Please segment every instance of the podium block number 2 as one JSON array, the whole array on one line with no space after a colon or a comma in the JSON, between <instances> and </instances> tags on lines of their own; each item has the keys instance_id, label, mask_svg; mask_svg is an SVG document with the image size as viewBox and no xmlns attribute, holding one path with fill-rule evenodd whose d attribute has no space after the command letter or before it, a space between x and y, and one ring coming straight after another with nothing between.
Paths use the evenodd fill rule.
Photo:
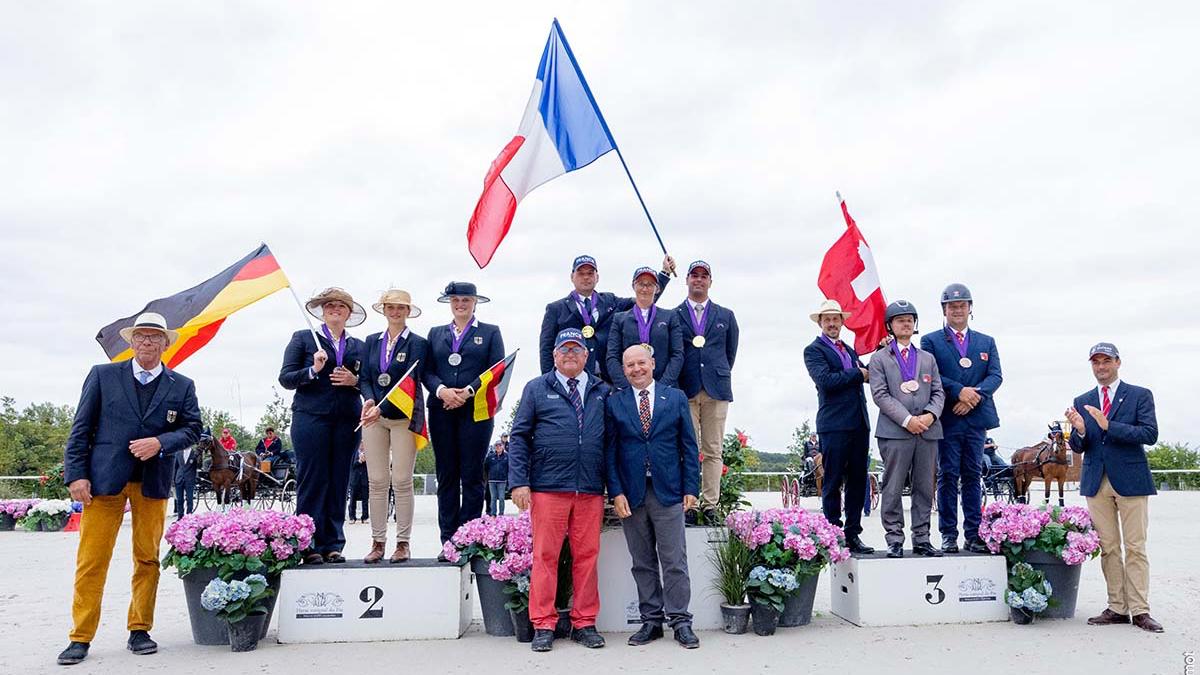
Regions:
<instances>
[{"instance_id":1,"label":"podium block number 2","mask_svg":"<svg viewBox=\"0 0 1200 675\"><path fill-rule=\"evenodd\" d=\"M370 604L360 617L362 619L383 618L383 608L380 603L384 594L382 589L376 586L368 586L363 588L359 595L360 601Z\"/></svg>"},{"instance_id":2,"label":"podium block number 2","mask_svg":"<svg viewBox=\"0 0 1200 675\"><path fill-rule=\"evenodd\" d=\"M938 586L945 575L926 575L926 585L932 585L931 589L925 593L925 599L928 604L935 605L941 604L944 600L946 596L945 592Z\"/></svg>"}]
</instances>

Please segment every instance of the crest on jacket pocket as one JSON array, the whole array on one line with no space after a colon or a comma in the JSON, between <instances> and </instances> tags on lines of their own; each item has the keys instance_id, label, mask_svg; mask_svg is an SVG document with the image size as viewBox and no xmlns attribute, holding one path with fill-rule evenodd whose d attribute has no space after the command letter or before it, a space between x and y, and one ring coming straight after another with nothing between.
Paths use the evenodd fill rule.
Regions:
<instances>
[{"instance_id":1,"label":"crest on jacket pocket","mask_svg":"<svg viewBox=\"0 0 1200 675\"><path fill-rule=\"evenodd\" d=\"M986 352L981 352L979 356L980 356L980 360L986 362L989 358L989 354Z\"/></svg>"},{"instance_id":2,"label":"crest on jacket pocket","mask_svg":"<svg viewBox=\"0 0 1200 675\"><path fill-rule=\"evenodd\" d=\"M475 336L473 341L475 345L481 345L483 344L483 340L482 336Z\"/></svg>"},{"instance_id":3,"label":"crest on jacket pocket","mask_svg":"<svg viewBox=\"0 0 1200 675\"><path fill-rule=\"evenodd\" d=\"M357 373L361 372L361 360L355 360L354 363L354 367L352 372Z\"/></svg>"},{"instance_id":4,"label":"crest on jacket pocket","mask_svg":"<svg viewBox=\"0 0 1200 675\"><path fill-rule=\"evenodd\" d=\"M929 374L925 374L923 375L922 376L922 381L927 384L931 382L931 375Z\"/></svg>"},{"instance_id":5,"label":"crest on jacket pocket","mask_svg":"<svg viewBox=\"0 0 1200 675\"><path fill-rule=\"evenodd\" d=\"M402 364L406 362L407 354L406 352L399 352L396 356L396 362Z\"/></svg>"},{"instance_id":6,"label":"crest on jacket pocket","mask_svg":"<svg viewBox=\"0 0 1200 675\"><path fill-rule=\"evenodd\" d=\"M174 423L177 418L177 411L173 410L168 410L167 412L166 419L167 423Z\"/></svg>"}]
</instances>

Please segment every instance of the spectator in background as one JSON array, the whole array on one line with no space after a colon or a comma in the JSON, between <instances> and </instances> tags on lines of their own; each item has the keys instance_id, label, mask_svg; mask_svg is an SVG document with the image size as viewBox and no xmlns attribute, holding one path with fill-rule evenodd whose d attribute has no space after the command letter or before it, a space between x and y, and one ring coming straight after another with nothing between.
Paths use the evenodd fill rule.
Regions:
<instances>
[{"instance_id":1,"label":"spectator in background","mask_svg":"<svg viewBox=\"0 0 1200 675\"><path fill-rule=\"evenodd\" d=\"M221 434L219 441L222 446L227 452L231 453L237 450L237 440L232 436L229 428L223 428Z\"/></svg>"},{"instance_id":2,"label":"spectator in background","mask_svg":"<svg viewBox=\"0 0 1200 675\"><path fill-rule=\"evenodd\" d=\"M501 440L493 444L485 457L485 468L488 478L488 491L487 514L492 516L504 515L508 474L508 465L507 444L505 440L508 434L503 434Z\"/></svg>"},{"instance_id":3,"label":"spectator in background","mask_svg":"<svg viewBox=\"0 0 1200 675\"><path fill-rule=\"evenodd\" d=\"M365 452L364 447L360 445L359 449L355 456L352 466L350 480L348 514L350 522L356 521L357 505L361 502L361 522L366 523L369 517L369 484Z\"/></svg>"}]
</instances>

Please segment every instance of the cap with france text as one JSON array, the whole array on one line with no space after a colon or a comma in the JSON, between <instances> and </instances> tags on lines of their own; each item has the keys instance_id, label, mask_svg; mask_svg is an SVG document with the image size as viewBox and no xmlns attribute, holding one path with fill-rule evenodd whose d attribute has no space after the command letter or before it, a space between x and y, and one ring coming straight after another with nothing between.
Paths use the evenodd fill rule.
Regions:
<instances>
[{"instance_id":1,"label":"cap with france text","mask_svg":"<svg viewBox=\"0 0 1200 675\"><path fill-rule=\"evenodd\" d=\"M578 329L572 328L567 328L560 331L557 335L555 341L555 350L567 343L573 342L581 346L586 346L582 332Z\"/></svg>"},{"instance_id":2,"label":"cap with france text","mask_svg":"<svg viewBox=\"0 0 1200 675\"><path fill-rule=\"evenodd\" d=\"M652 276L657 284L658 280L658 274L654 269L644 266L636 269L633 274L632 281L635 284L640 276L647 275Z\"/></svg>"},{"instance_id":3,"label":"cap with france text","mask_svg":"<svg viewBox=\"0 0 1200 675\"><path fill-rule=\"evenodd\" d=\"M586 255L580 255L575 258L572 265L572 273L576 272L581 266L590 265L594 270L598 271L598 267L596 261L592 256Z\"/></svg>"},{"instance_id":4,"label":"cap with france text","mask_svg":"<svg viewBox=\"0 0 1200 675\"><path fill-rule=\"evenodd\" d=\"M689 276L693 270L698 268L702 268L708 272L711 275L712 270L710 265L706 261L702 260L696 260L689 264L688 271Z\"/></svg>"},{"instance_id":5,"label":"cap with france text","mask_svg":"<svg viewBox=\"0 0 1200 675\"><path fill-rule=\"evenodd\" d=\"M1096 355L1105 355L1117 360L1120 358L1118 349L1114 344L1106 342L1101 342L1091 347L1089 354L1089 360Z\"/></svg>"}]
</instances>

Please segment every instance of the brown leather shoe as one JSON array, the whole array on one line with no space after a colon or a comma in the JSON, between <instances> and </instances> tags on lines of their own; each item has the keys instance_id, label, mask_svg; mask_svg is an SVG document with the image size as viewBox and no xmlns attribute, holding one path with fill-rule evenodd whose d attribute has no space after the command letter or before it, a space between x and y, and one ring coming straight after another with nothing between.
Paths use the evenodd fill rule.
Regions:
<instances>
[{"instance_id":1,"label":"brown leather shoe","mask_svg":"<svg viewBox=\"0 0 1200 675\"><path fill-rule=\"evenodd\" d=\"M395 550L390 558L390 563L402 563L408 561L410 558L410 551L409 542L403 541L398 542Z\"/></svg>"},{"instance_id":2,"label":"brown leather shoe","mask_svg":"<svg viewBox=\"0 0 1200 675\"><path fill-rule=\"evenodd\" d=\"M369 564L379 563L383 558L385 551L385 542L381 541L373 541L371 551L364 557L363 562Z\"/></svg>"},{"instance_id":3,"label":"brown leather shoe","mask_svg":"<svg viewBox=\"0 0 1200 675\"><path fill-rule=\"evenodd\" d=\"M1162 633L1164 630L1161 624L1152 618L1149 613L1143 613L1133 616L1132 621L1133 625L1143 630L1154 633Z\"/></svg>"},{"instance_id":4,"label":"brown leather shoe","mask_svg":"<svg viewBox=\"0 0 1200 675\"><path fill-rule=\"evenodd\" d=\"M1108 608L1106 608L1102 613L1087 620L1088 625L1103 625L1126 624L1130 624L1130 618L1128 615L1120 614Z\"/></svg>"}]
</instances>

